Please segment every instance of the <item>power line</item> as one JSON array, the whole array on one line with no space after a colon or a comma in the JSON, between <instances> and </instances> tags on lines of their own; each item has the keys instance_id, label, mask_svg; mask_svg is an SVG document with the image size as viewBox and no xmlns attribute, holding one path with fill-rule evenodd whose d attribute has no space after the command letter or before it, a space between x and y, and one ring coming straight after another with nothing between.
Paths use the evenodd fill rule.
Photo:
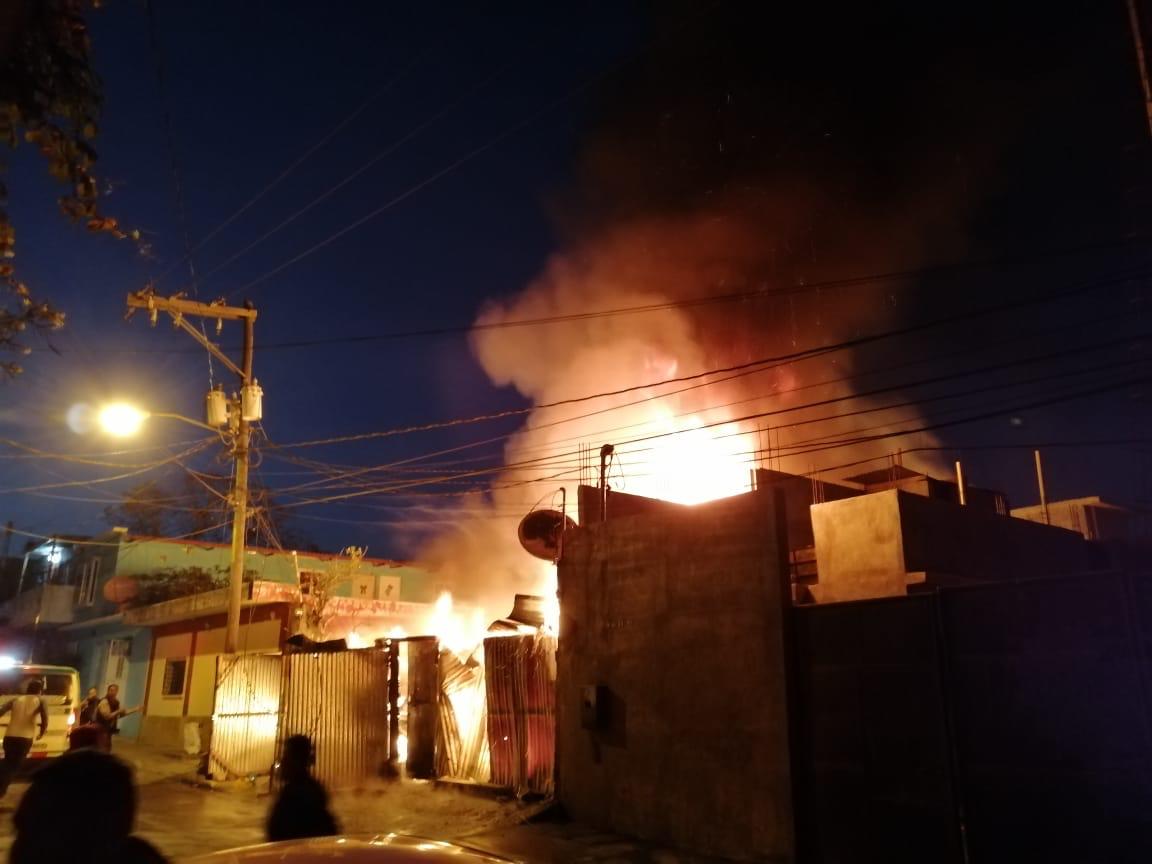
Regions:
<instances>
[{"instance_id":1,"label":"power line","mask_svg":"<svg viewBox=\"0 0 1152 864\"><path fill-rule=\"evenodd\" d=\"M1015 334L1010 340L974 346L967 345L964 349L933 357L924 357L908 362L885 367L869 369L853 375L813 382L784 390L697 409L677 415L672 415L672 419L759 401L775 396L841 383L962 355L969 354L1006 344L1018 345L1022 339L1054 335L1070 328L1060 327L1023 335ZM489 456L475 456L430 466L395 466L391 465L371 466L336 465L277 452L274 448L269 454L283 461L309 468L308 474L328 475L330 481L373 473L390 469L394 471L437 470L490 458ZM650 399L643 399L533 426L533 432L644 403ZM735 373L728 377L671 391L652 398L662 398L729 381L758 371ZM590 435L584 434L528 447L529 450L552 449L558 445L586 440ZM603 437L614 433L648 426L650 421L596 431L596 435ZM1078 331L1125 316L1107 315L1074 325ZM498 443L509 436L500 436L480 443ZM310 483L288 488L297 489L317 484Z\"/></svg>"},{"instance_id":2,"label":"power line","mask_svg":"<svg viewBox=\"0 0 1152 864\"><path fill-rule=\"evenodd\" d=\"M186 256L175 263L159 278L163 279L191 255L209 243L216 235L229 226L292 174L311 157L329 143L368 108L390 91L394 86L406 77L422 58L418 56L405 65L401 70L365 99L317 141L239 208L208 232L187 251ZM219 265L207 273L204 278L209 278L225 265Z\"/></svg>"},{"instance_id":3,"label":"power line","mask_svg":"<svg viewBox=\"0 0 1152 864\"><path fill-rule=\"evenodd\" d=\"M1030 410L1090 397L1146 383L1152 381L1152 377L1145 376L1112 383L1094 388L1073 393L989 411L960 419L926 424L916 428L844 440L826 445L821 445L790 454L788 456L800 456L822 451L912 435L999 417L1012 413ZM656 435L624 443L635 443L660 437Z\"/></svg>"},{"instance_id":4,"label":"power line","mask_svg":"<svg viewBox=\"0 0 1152 864\"><path fill-rule=\"evenodd\" d=\"M244 293L264 282L296 263L320 250L369 221L381 215L509 138L583 91L605 73L599 73L586 79L558 98L547 103L529 115L460 157L443 168L410 187L390 200L256 278L229 293L228 297Z\"/></svg>"},{"instance_id":5,"label":"power line","mask_svg":"<svg viewBox=\"0 0 1152 864\"><path fill-rule=\"evenodd\" d=\"M934 452L974 452L1004 450L1069 449L1126 446L1140 446L1152 443L1152 438L1121 438L1085 441L1066 441L1062 440L1024 443L1018 442L1006 443L945 446L921 446L901 449L901 453ZM891 458L889 453L824 467L801 475L812 477L832 471L838 471Z\"/></svg>"},{"instance_id":6,"label":"power line","mask_svg":"<svg viewBox=\"0 0 1152 864\"><path fill-rule=\"evenodd\" d=\"M465 95L449 102L438 111L397 139L335 184L217 265L204 278L210 277L224 269L349 184L431 126L449 114L473 95L483 89L507 69L505 65L469 89ZM251 284L231 293L235 294L256 283Z\"/></svg>"},{"instance_id":7,"label":"power line","mask_svg":"<svg viewBox=\"0 0 1152 864\"><path fill-rule=\"evenodd\" d=\"M274 268L230 293L229 297L245 292L312 254L393 207L496 146L587 89L594 83L620 71L636 60L639 55L632 55L586 77L555 99L544 104L528 115L479 146L469 151L450 164L414 185L384 204ZM716 4L710 3L688 13L680 20L658 35L655 41L661 40L681 30Z\"/></svg>"},{"instance_id":8,"label":"power line","mask_svg":"<svg viewBox=\"0 0 1152 864\"><path fill-rule=\"evenodd\" d=\"M109 547L119 547L123 545L120 541L98 541L82 539L73 539L60 534L48 535L11 528L5 528L15 534L48 541L55 541L61 544L80 546ZM143 537L134 539L153 539L176 540L188 539L202 534L217 530L230 523L224 522L219 524L172 537L156 538L149 538Z\"/></svg>"},{"instance_id":9,"label":"power line","mask_svg":"<svg viewBox=\"0 0 1152 864\"><path fill-rule=\"evenodd\" d=\"M40 484L24 487L14 487L6 489L0 489L0 494L37 491L47 489L84 486L96 483L111 482L139 475L164 465L176 463L180 460L204 449L208 444L200 444L162 460L154 462L124 473L82 481L67 481L49 484Z\"/></svg>"},{"instance_id":10,"label":"power line","mask_svg":"<svg viewBox=\"0 0 1152 864\"><path fill-rule=\"evenodd\" d=\"M917 268L817 281L804 281L779 289L762 289L692 297L664 302L532 318L381 332L360 335L280 341L262 344L262 350L290 349L464 334L502 329L574 323L608 317L641 314L734 302L748 302L930 276L935 274L1009 266L1043 258L1058 257L1144 244L1130 237L1113 242L1093 244L975 262L954 262ZM197 349L171 349L140 351L121 349L127 353L193 353ZM1120 282L1149 277L1150 271L1136 270L1116 278Z\"/></svg>"},{"instance_id":11,"label":"power line","mask_svg":"<svg viewBox=\"0 0 1152 864\"><path fill-rule=\"evenodd\" d=\"M1101 394L1152 380L1144 376L1071 393L985 412L954 420L925 424L918 428L870 436L815 447L788 455L795 456L915 434L975 422L1009 413L1053 405ZM379 489L363 489L356 491L289 503L284 507L298 507L343 500L370 495L387 493L422 485L428 485L434 481L423 479L393 484ZM677 430L645 436L617 443L618 448L634 444L657 440L704 429L730 425L755 419L779 412L761 412L703 425L689 429ZM500 472L501 467L460 472L443 478L447 480L473 477ZM514 463L508 467L519 467L549 462L546 456ZM541 479L554 479L555 476L526 482L537 482ZM573 452L569 457L577 457Z\"/></svg>"},{"instance_id":12,"label":"power line","mask_svg":"<svg viewBox=\"0 0 1152 864\"><path fill-rule=\"evenodd\" d=\"M187 263L192 294L198 296L198 282L190 227L171 113L167 105L166 90L166 76L157 22L152 0L145 0L145 9L161 107L162 123L169 152L177 216L179 220L185 248L184 259ZM214 387L214 372L211 352L207 356L209 385ZM199 327L206 342L208 337L202 320Z\"/></svg>"},{"instance_id":13,"label":"power line","mask_svg":"<svg viewBox=\"0 0 1152 864\"><path fill-rule=\"evenodd\" d=\"M1055 359L1064 359L1082 354L1130 344L1136 336L1033 356L913 381L906 381L870 390L792 406L785 406L766 413L773 415L803 412L814 408L871 398L892 393L1005 370ZM776 428L788 428L832 421L853 416L913 406L933 401L959 398L1004 389L1016 388L1074 375L1088 374L1130 366L1139 361L1123 361L1032 378L1027 380L985 385L965 391L942 394L884 406L877 406L784 424ZM360 468L321 479L282 488L282 493L299 491L349 480L353 477L379 472L377 468ZM763 395L746 401L759 401L803 389L840 383L851 378L833 380ZM723 406L705 406L692 413L707 413ZM586 418L582 416L556 421L552 426ZM365 480L359 487L366 489L371 481ZM604 437L613 429L594 434ZM563 442L553 442L546 446L550 449ZM719 437L749 434L744 431ZM720 421L721 425L735 421ZM541 459L552 458L546 454Z\"/></svg>"},{"instance_id":14,"label":"power line","mask_svg":"<svg viewBox=\"0 0 1152 864\"><path fill-rule=\"evenodd\" d=\"M950 375L933 377L910 382L906 381L895 386L866 391L840 397L834 400L827 400L817 403L808 403L785 407L769 413L785 413L802 411L818 405L871 397L884 393L918 386L922 386L956 378L997 371L1021 365L1034 363L1055 358L1064 358L1088 351L1092 351L1126 344L1139 336L1133 336L1106 342L1053 352L1046 354L1034 355L1005 363L965 370ZM298 490L340 480L347 480L352 477L375 473L397 467L406 463L418 460L422 457L415 457L389 464L364 468L357 468L346 471L342 471L331 477L326 481L322 480L288 487L288 490ZM809 389L814 386L824 386L850 379L833 379L799 387L784 392L792 392L792 390ZM457 451L490 442L498 439L487 439L482 442L476 442L429 455L440 455L445 452ZM591 415L579 415L578 417L568 418L533 428L538 429L550 425L558 425ZM319 465L319 470L324 471L323 463L315 463L281 456L291 461L296 461L300 464ZM705 413L714 409L718 406L705 406L692 413ZM553 457L547 455L531 461L523 464L538 464L542 461ZM509 466L498 466L487 471L498 472L502 470L511 470ZM978 393L990 389L1002 389L998 386L991 388L979 388L971 392ZM769 398L773 395L781 395L781 390L773 394L766 394L758 399ZM885 406L885 410L891 410L904 406L896 405ZM943 398L957 398L958 394L946 394ZM872 370L862 374L874 374L878 372L887 370ZM550 449L559 442L552 442L546 446ZM1018 382L1017 387L1034 382ZM1109 320L1107 316L1092 323ZM1035 380L1046 380L1051 377L1060 376L1047 376ZM757 399L740 401L759 401ZM822 419L837 419L836 417ZM728 423L733 421L722 421Z\"/></svg>"},{"instance_id":15,"label":"power line","mask_svg":"<svg viewBox=\"0 0 1152 864\"><path fill-rule=\"evenodd\" d=\"M823 355L856 348L884 340L902 337L927 330L1066 298L1082 292L1129 280L1131 275L1092 283L1065 292L1024 300L1020 300L842 341L838 343L758 359L689 375L674 377L621 388L562 399L523 408L386 430L276 445L280 449L309 447L366 440L482 422L527 414L540 410L581 403L669 385L699 380L711 376L764 367L774 364L782 365Z\"/></svg>"},{"instance_id":16,"label":"power line","mask_svg":"<svg viewBox=\"0 0 1152 864\"><path fill-rule=\"evenodd\" d=\"M158 450L169 450L173 447L182 447L193 444L212 442L215 438L202 438L200 439L190 439L175 443L111 451L100 451L69 454L45 451L28 444L10 439L0 439L0 444L25 452L14 454L0 454L0 459L46 459L114 467L139 467L142 463L130 463L99 461L93 457L127 455Z\"/></svg>"}]
</instances>

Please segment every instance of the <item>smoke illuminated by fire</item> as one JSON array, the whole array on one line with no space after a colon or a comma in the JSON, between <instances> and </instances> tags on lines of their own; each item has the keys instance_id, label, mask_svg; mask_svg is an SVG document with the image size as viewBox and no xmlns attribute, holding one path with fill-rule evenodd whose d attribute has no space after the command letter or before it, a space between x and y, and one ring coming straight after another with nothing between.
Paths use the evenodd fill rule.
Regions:
<instances>
[{"instance_id":1,"label":"smoke illuminated by fire","mask_svg":"<svg viewBox=\"0 0 1152 864\"><path fill-rule=\"evenodd\" d=\"M842 353L749 367L736 374L706 373L833 342L855 333L873 303L867 292L841 296L831 305L818 294L740 302L698 303L699 298L765 286L772 248L752 223L733 224L710 213L697 217L647 219L605 230L553 259L533 285L507 301L490 305L477 320L484 325L540 318L565 318L554 325L476 329L472 341L477 359L496 386L511 386L538 406L504 447L504 472L493 479L492 492L468 498L455 527L425 545L418 556L464 599L498 611L518 592L555 596L555 566L532 558L517 544L516 525L532 508L566 506L574 519L577 484L598 482L600 445L616 446L606 477L612 489L691 505L748 491L751 469L764 465L802 474L850 460L888 453L889 442L861 443L849 448L819 449L830 440L853 436L862 424L835 400L851 396L855 355ZM602 315L603 311L639 307L643 313ZM870 403L854 399L852 410Z\"/></svg>"}]
</instances>

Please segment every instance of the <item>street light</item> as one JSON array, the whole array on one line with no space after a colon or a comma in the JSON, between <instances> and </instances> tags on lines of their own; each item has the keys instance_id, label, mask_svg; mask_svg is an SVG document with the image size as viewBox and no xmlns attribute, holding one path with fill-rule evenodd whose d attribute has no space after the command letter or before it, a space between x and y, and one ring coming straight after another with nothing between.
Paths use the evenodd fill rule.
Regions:
<instances>
[{"instance_id":1,"label":"street light","mask_svg":"<svg viewBox=\"0 0 1152 864\"><path fill-rule=\"evenodd\" d=\"M119 438L131 437L137 434L148 417L148 413L126 403L113 403L100 408L97 414L97 421L100 427L106 434Z\"/></svg>"},{"instance_id":2,"label":"street light","mask_svg":"<svg viewBox=\"0 0 1152 864\"><path fill-rule=\"evenodd\" d=\"M182 415L166 412L151 412L126 403L119 402L106 405L99 408L96 415L98 424L105 433L113 437L124 438L132 437L138 434L147 418L155 417L173 419L214 432L219 430L210 425Z\"/></svg>"}]
</instances>

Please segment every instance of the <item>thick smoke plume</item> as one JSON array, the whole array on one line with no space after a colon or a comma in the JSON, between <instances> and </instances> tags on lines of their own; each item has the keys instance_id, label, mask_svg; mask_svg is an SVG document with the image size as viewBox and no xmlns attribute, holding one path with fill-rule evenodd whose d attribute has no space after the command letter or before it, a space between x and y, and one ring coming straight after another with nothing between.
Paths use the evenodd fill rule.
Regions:
<instances>
[{"instance_id":1,"label":"thick smoke plume","mask_svg":"<svg viewBox=\"0 0 1152 864\"><path fill-rule=\"evenodd\" d=\"M973 193L996 169L997 155L975 143L953 104L939 98L940 88L969 57L942 55L929 35L938 22L924 15L924 39L861 40L848 19L829 29L824 8L786 14L770 3L756 22L744 8L690 1L658 7L647 47L599 95L577 182L557 214L568 239L528 287L483 309L478 324L554 317L569 318L556 324L476 330L472 342L476 358L496 385L513 387L537 406L598 393L628 390L618 395L534 410L504 450L506 468L489 497L470 503L455 528L426 546L421 557L466 594L486 593L500 612L514 591L538 590L551 568L520 550L514 528L533 505L556 506L556 490L565 486L571 511L577 481L594 479L590 464L604 442L617 445L612 488L687 502L747 490L750 469L760 465L829 479L884 466L887 453L933 443L930 437L893 439L827 449L836 440L921 426L914 408L859 413L905 400L896 392L871 400L829 401L914 378L923 368L870 374L910 363L914 339L826 353L800 361L661 386L657 382L837 344L924 317L925 310L907 307L907 285L896 279L857 279L963 257ZM810 62L813 39L844 74L823 74ZM844 12L876 31L872 9L846 3ZM659 307L634 314L598 314L629 307Z\"/></svg>"},{"instance_id":2,"label":"thick smoke plume","mask_svg":"<svg viewBox=\"0 0 1152 864\"><path fill-rule=\"evenodd\" d=\"M581 456L581 445L596 453L604 442L618 448L610 483L615 489L690 503L748 490L750 469L764 464L800 474L892 452L896 445L888 441L820 451L821 443L879 424L915 425L917 415L907 409L846 417L840 415L869 406L859 399L801 408L852 394L855 354L842 351L669 384L660 382L833 344L881 326L888 317L883 296L867 285L846 291L779 292L778 250L754 221L727 216L739 207L687 216L658 216L631 220L598 233L555 256L534 283L508 301L490 304L477 321L486 324L545 318L565 319L552 324L476 330L472 341L476 357L495 385L512 386L538 406L505 447L505 472L496 479L486 513L476 515L477 500L454 529L431 543L421 555L448 583L500 613L516 591L538 591L548 584L550 566L527 556L516 540L516 524L534 505L557 507L562 485L573 517L576 483L593 481L593 457ZM627 392L551 407L555 402L621 390ZM732 301L728 295L755 291L764 296ZM784 412L735 423L736 418L767 412ZM637 307L649 310L625 314L598 314Z\"/></svg>"}]
</instances>

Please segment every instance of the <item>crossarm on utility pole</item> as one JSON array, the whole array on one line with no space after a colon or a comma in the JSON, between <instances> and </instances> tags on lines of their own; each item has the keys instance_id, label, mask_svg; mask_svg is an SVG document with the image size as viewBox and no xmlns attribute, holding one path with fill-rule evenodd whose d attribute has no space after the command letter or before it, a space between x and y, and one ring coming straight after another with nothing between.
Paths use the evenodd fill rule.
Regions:
<instances>
[{"instance_id":1,"label":"crossarm on utility pole","mask_svg":"<svg viewBox=\"0 0 1152 864\"><path fill-rule=\"evenodd\" d=\"M254 321L258 312L252 307L233 307L220 304L212 304L189 300L176 296L169 298L159 297L146 292L134 292L127 295L127 305L131 308L165 311L202 317L229 320L249 320Z\"/></svg>"}]
</instances>

